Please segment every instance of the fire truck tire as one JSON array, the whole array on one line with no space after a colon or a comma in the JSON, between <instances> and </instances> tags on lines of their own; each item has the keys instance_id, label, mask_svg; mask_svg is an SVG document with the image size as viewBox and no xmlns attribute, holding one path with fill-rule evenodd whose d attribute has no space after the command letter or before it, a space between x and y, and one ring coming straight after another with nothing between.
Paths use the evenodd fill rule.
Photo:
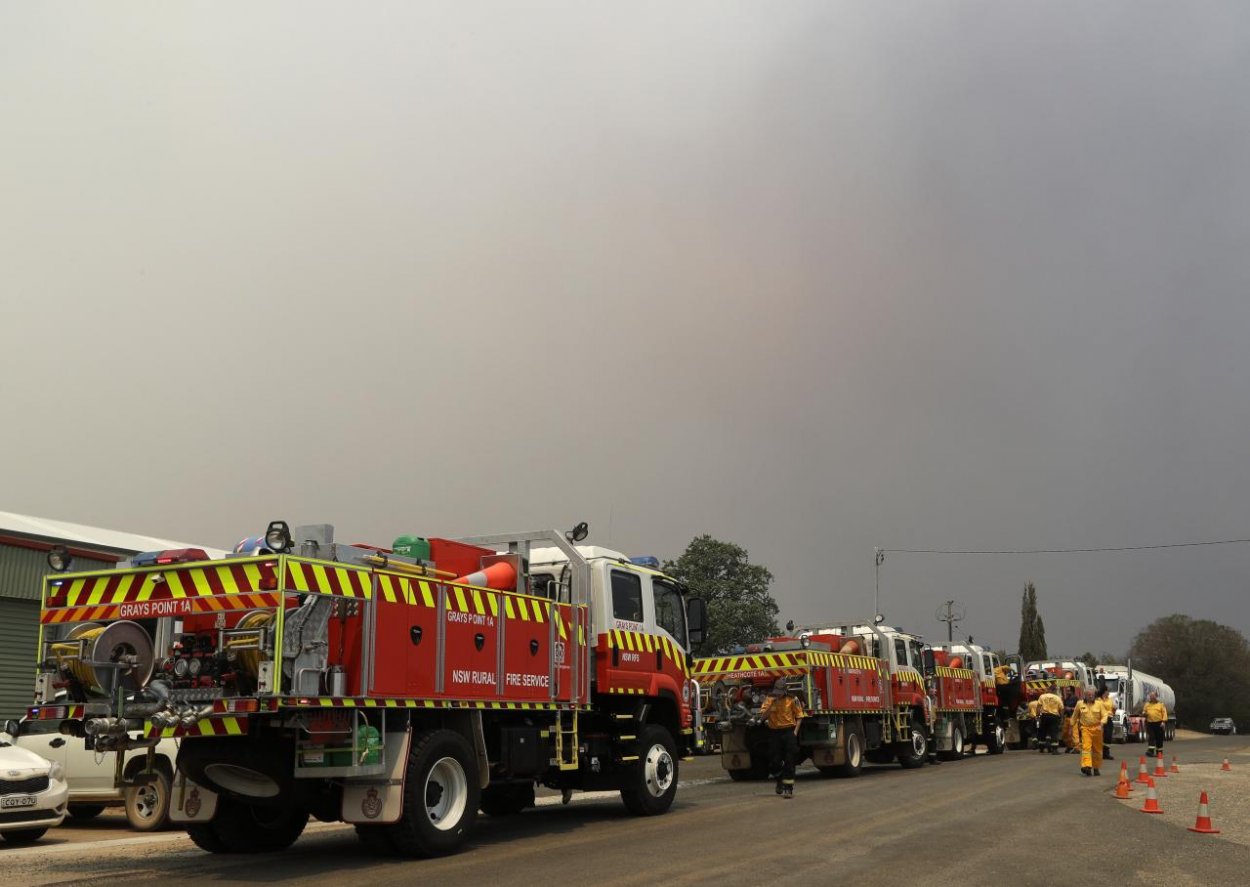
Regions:
<instances>
[{"instance_id":1,"label":"fire truck tire","mask_svg":"<svg viewBox=\"0 0 1250 887\"><path fill-rule=\"evenodd\" d=\"M387 833L397 852L407 856L439 856L456 852L471 835L482 800L475 752L463 735L450 730L430 730L414 736L405 774L405 788L402 812L399 821L387 827Z\"/></svg>"},{"instance_id":2,"label":"fire truck tire","mask_svg":"<svg viewBox=\"0 0 1250 887\"><path fill-rule=\"evenodd\" d=\"M669 732L662 726L651 724L643 727L638 738L639 760L625 772L625 784L620 791L623 803L630 813L641 816L650 816L662 814L670 808L676 795L678 779L678 757L675 744Z\"/></svg>"},{"instance_id":3,"label":"fire truck tire","mask_svg":"<svg viewBox=\"0 0 1250 887\"><path fill-rule=\"evenodd\" d=\"M1002 754L1006 748L1006 731L1001 725L995 724L987 735L986 739L987 753L993 755Z\"/></svg>"},{"instance_id":4,"label":"fire truck tire","mask_svg":"<svg viewBox=\"0 0 1250 887\"><path fill-rule=\"evenodd\" d=\"M924 722L917 716L913 715L910 723L909 736L906 740L895 743L895 753L900 766L905 769L919 768L925 764L928 750L928 742Z\"/></svg>"},{"instance_id":5,"label":"fire truck tire","mask_svg":"<svg viewBox=\"0 0 1250 887\"><path fill-rule=\"evenodd\" d=\"M202 849L214 853L253 853L272 852L285 849L295 842L303 832L308 820L308 812L298 808L253 805L224 796L219 798L216 815L211 823L189 825L187 831L193 842Z\"/></svg>"},{"instance_id":6,"label":"fire truck tire","mask_svg":"<svg viewBox=\"0 0 1250 887\"><path fill-rule=\"evenodd\" d=\"M507 816L518 814L524 810L535 805L535 791L532 782L523 784L513 784L491 785L482 791L480 808L483 813L493 817Z\"/></svg>"},{"instance_id":7,"label":"fire truck tire","mask_svg":"<svg viewBox=\"0 0 1250 887\"><path fill-rule=\"evenodd\" d=\"M68 806L68 813L71 818L78 821L87 821L95 818L102 814L105 808L103 805L81 804L74 804Z\"/></svg>"},{"instance_id":8,"label":"fire truck tire","mask_svg":"<svg viewBox=\"0 0 1250 887\"><path fill-rule=\"evenodd\" d=\"M856 727L847 731L845 735L845 761L839 765L816 768L824 775L851 778L859 776L862 771L865 758L863 737Z\"/></svg>"},{"instance_id":9,"label":"fire truck tire","mask_svg":"<svg viewBox=\"0 0 1250 887\"><path fill-rule=\"evenodd\" d=\"M124 794L124 804L127 820L133 830L147 832L160 830L167 825L171 794L171 780L163 770L157 770L151 780L141 785L126 787Z\"/></svg>"},{"instance_id":10,"label":"fire truck tire","mask_svg":"<svg viewBox=\"0 0 1250 887\"><path fill-rule=\"evenodd\" d=\"M355 829L358 838L368 851L375 855L384 856L396 854L395 846L391 841L385 825L378 825L356 824Z\"/></svg>"},{"instance_id":11,"label":"fire truck tire","mask_svg":"<svg viewBox=\"0 0 1250 887\"><path fill-rule=\"evenodd\" d=\"M953 724L951 734L951 746L949 750L940 753L940 757L944 760L957 760L963 757L966 751L962 725L957 724Z\"/></svg>"}]
</instances>

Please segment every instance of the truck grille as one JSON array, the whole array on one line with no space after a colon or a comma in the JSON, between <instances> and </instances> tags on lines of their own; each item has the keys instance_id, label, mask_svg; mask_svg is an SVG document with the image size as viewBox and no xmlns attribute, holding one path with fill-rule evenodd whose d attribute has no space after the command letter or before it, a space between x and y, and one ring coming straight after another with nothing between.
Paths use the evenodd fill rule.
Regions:
<instances>
[{"instance_id":1,"label":"truck grille","mask_svg":"<svg viewBox=\"0 0 1250 887\"><path fill-rule=\"evenodd\" d=\"M0 795L13 794L32 794L44 791L49 787L49 778L47 774L19 780L0 779Z\"/></svg>"}]
</instances>

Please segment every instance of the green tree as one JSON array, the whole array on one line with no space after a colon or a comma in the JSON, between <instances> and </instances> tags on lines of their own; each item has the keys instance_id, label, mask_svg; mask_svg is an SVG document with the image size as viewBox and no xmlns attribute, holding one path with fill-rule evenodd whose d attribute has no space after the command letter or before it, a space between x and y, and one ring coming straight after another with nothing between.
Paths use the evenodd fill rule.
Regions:
<instances>
[{"instance_id":1,"label":"green tree","mask_svg":"<svg viewBox=\"0 0 1250 887\"><path fill-rule=\"evenodd\" d=\"M1250 724L1250 645L1245 636L1235 629L1209 620L1197 620L1185 615L1176 614L1156 620L1136 635L1129 652L1134 667L1160 678L1172 687L1176 696L1176 716L1178 720L1195 729L1205 729L1212 716L1231 716L1239 725Z\"/></svg>"},{"instance_id":2,"label":"green tree","mask_svg":"<svg viewBox=\"0 0 1250 887\"><path fill-rule=\"evenodd\" d=\"M1092 668L1097 667L1100 663L1100 659L1091 652L1086 652L1077 657L1077 661L1081 662Z\"/></svg>"},{"instance_id":3,"label":"green tree","mask_svg":"<svg viewBox=\"0 0 1250 887\"><path fill-rule=\"evenodd\" d=\"M1037 608L1037 593L1033 582L1029 581L1025 586L1022 598L1021 625L1018 648L1019 654L1025 662L1045 660L1047 655L1044 623Z\"/></svg>"},{"instance_id":4,"label":"green tree","mask_svg":"<svg viewBox=\"0 0 1250 887\"><path fill-rule=\"evenodd\" d=\"M779 609L769 590L774 577L764 566L750 563L747 550L733 543L721 541L705 534L694 538L680 557L665 562L664 571L687 585L692 593L706 600L708 609L708 628L702 650L709 652L726 652L735 646L758 642L779 632L776 619Z\"/></svg>"}]
</instances>

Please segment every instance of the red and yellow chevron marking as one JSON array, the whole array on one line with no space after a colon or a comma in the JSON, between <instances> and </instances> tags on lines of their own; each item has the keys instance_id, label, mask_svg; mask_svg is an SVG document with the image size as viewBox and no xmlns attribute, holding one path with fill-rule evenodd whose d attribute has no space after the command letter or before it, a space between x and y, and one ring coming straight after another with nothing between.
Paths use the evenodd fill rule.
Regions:
<instances>
[{"instance_id":1,"label":"red and yellow chevron marking","mask_svg":"<svg viewBox=\"0 0 1250 887\"><path fill-rule=\"evenodd\" d=\"M545 710L568 709L579 707L567 703L511 702L480 700L446 700L389 698L287 697L280 700L280 707L287 708L416 708L432 709L445 708L499 710Z\"/></svg>"},{"instance_id":2,"label":"red and yellow chevron marking","mask_svg":"<svg viewBox=\"0 0 1250 887\"><path fill-rule=\"evenodd\" d=\"M274 561L255 558L193 565L177 565L76 575L69 574L63 579L52 578L45 587L44 609L92 607L163 600L192 599L211 596L247 594L278 589Z\"/></svg>"},{"instance_id":3,"label":"red and yellow chevron marking","mask_svg":"<svg viewBox=\"0 0 1250 887\"><path fill-rule=\"evenodd\" d=\"M976 677L974 672L970 669L954 668L943 666L936 666L935 672L938 677L942 677L972 680Z\"/></svg>"},{"instance_id":4,"label":"red and yellow chevron marking","mask_svg":"<svg viewBox=\"0 0 1250 887\"><path fill-rule=\"evenodd\" d=\"M277 607L281 603L282 594L275 592L192 598L186 601L186 611L179 610L177 614L215 612ZM42 624L52 624L100 621L117 618L127 618L130 614L126 613L125 609L136 604L118 603L98 606L76 607L61 609L46 609L41 613L40 620Z\"/></svg>"},{"instance_id":5,"label":"red and yellow chevron marking","mask_svg":"<svg viewBox=\"0 0 1250 887\"><path fill-rule=\"evenodd\" d=\"M924 681L922 677L918 672L908 671L901 671L893 674L894 678L901 683L914 683L923 687Z\"/></svg>"},{"instance_id":6,"label":"red and yellow chevron marking","mask_svg":"<svg viewBox=\"0 0 1250 887\"><path fill-rule=\"evenodd\" d=\"M882 661L871 657L820 651L802 650L783 652L724 657L712 657L695 661L693 671L695 677L721 677L740 672L777 671L784 669L796 669L796 673L802 673L805 669L817 667L830 667L864 669L875 671L882 665Z\"/></svg>"},{"instance_id":7,"label":"red and yellow chevron marking","mask_svg":"<svg viewBox=\"0 0 1250 887\"><path fill-rule=\"evenodd\" d=\"M188 727L166 727L157 731L149 720L145 722L144 730L145 738L170 738L194 736L240 736L248 733L248 723L246 718L226 717L224 718L207 718L199 720L195 725Z\"/></svg>"},{"instance_id":8,"label":"red and yellow chevron marking","mask_svg":"<svg viewBox=\"0 0 1250 887\"><path fill-rule=\"evenodd\" d=\"M690 676L683 651L665 635L653 635L648 633L613 629L601 635L606 639L607 650L615 648L623 651L655 653L658 649L686 677Z\"/></svg>"},{"instance_id":9,"label":"red and yellow chevron marking","mask_svg":"<svg viewBox=\"0 0 1250 887\"><path fill-rule=\"evenodd\" d=\"M561 619L554 620L560 639L568 639L572 608L566 604L554 604L549 599L509 592L502 592L477 586L449 583L441 583L445 593L445 609L449 611L519 620L527 622L544 623L551 622L553 606L561 612ZM440 583L431 580L379 573L378 578L378 592L387 603L404 602L411 606L436 608ZM580 633L584 643L584 628Z\"/></svg>"},{"instance_id":10,"label":"red and yellow chevron marking","mask_svg":"<svg viewBox=\"0 0 1250 887\"><path fill-rule=\"evenodd\" d=\"M366 600L372 598L370 570L356 567L349 567L333 562L301 558L285 557L282 562L285 567L283 588L288 590L317 593Z\"/></svg>"},{"instance_id":11,"label":"red and yellow chevron marking","mask_svg":"<svg viewBox=\"0 0 1250 887\"><path fill-rule=\"evenodd\" d=\"M1040 691L1054 687L1060 688L1065 687L1081 688L1081 684L1078 679L1050 678L1052 679L1035 680L1031 680L1024 682L1027 688Z\"/></svg>"},{"instance_id":12,"label":"red and yellow chevron marking","mask_svg":"<svg viewBox=\"0 0 1250 887\"><path fill-rule=\"evenodd\" d=\"M644 695L646 691L640 688L620 687L607 687L604 692L611 694L628 695Z\"/></svg>"}]
</instances>

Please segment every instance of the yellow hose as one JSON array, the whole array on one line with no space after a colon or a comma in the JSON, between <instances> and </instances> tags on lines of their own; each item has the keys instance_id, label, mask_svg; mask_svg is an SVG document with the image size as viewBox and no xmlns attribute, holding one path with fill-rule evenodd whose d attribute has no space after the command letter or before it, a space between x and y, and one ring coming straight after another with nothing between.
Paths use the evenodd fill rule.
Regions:
<instances>
[{"instance_id":1,"label":"yellow hose","mask_svg":"<svg viewBox=\"0 0 1250 887\"><path fill-rule=\"evenodd\" d=\"M80 652L91 648L91 643L105 630L105 626L96 626L83 631L72 632L70 638L75 641L81 641L85 643L56 643L51 646L51 653L55 658L59 667L66 669L83 685L89 687L98 687L99 683L91 666L83 662L80 657Z\"/></svg>"},{"instance_id":2,"label":"yellow hose","mask_svg":"<svg viewBox=\"0 0 1250 887\"><path fill-rule=\"evenodd\" d=\"M237 660L239 667L253 677L258 677L261 658L261 650L252 648L237 651ZM273 611L267 610L257 610L243 616L237 625L236 629L258 629L272 622L274 615ZM230 638L226 644L227 648L232 646L255 643L251 640L243 638Z\"/></svg>"}]
</instances>

